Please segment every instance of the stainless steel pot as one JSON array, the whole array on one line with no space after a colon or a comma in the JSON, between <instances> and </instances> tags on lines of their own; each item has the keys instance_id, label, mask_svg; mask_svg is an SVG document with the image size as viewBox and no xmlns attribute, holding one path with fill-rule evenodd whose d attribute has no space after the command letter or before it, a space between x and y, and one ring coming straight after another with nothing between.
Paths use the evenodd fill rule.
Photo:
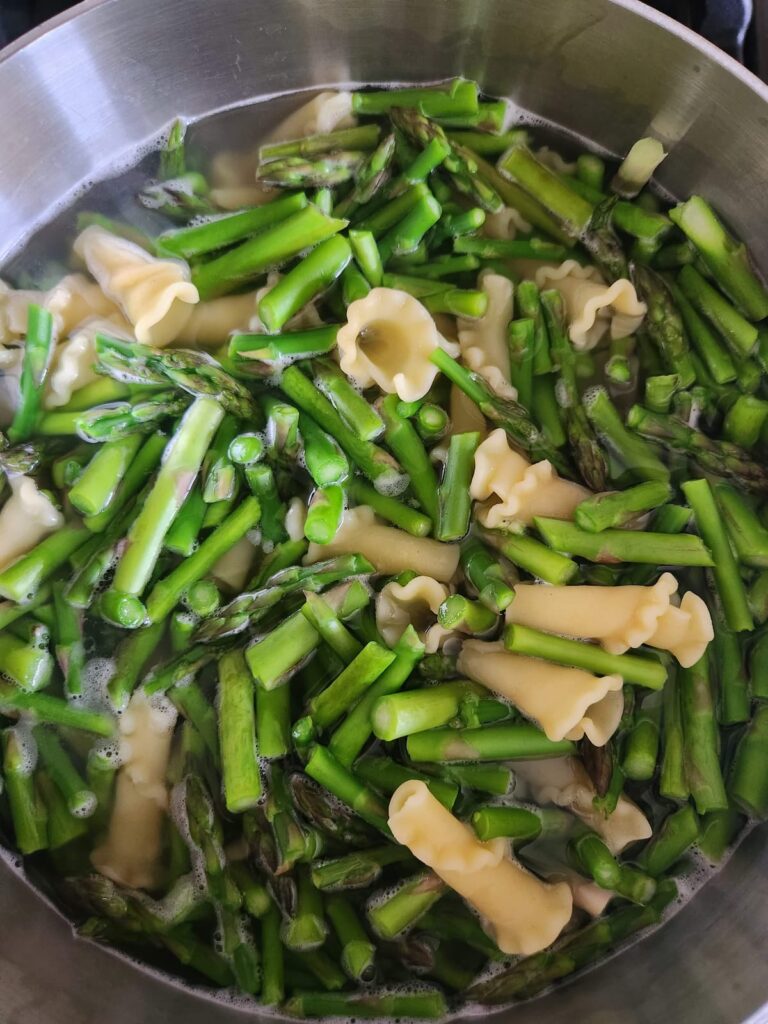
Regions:
<instances>
[{"instance_id":1,"label":"stainless steel pot","mask_svg":"<svg viewBox=\"0 0 768 1024\"><path fill-rule=\"evenodd\" d=\"M429 80L461 73L480 80L490 92L510 96L524 108L619 153L650 128L672 149L659 178L673 195L700 191L712 199L768 270L768 212L763 208L768 171L768 89L717 50L641 4L624 0L246 0L92 0L0 54L0 262L74 192L151 139L179 113L193 119L217 109L276 93L348 81L371 82ZM768 831L754 830L726 867L663 930L568 985L506 1014L522 1024L586 1020L593 1024L655 1024L667 1020L708 1024L768 1021ZM189 1024L222 1024L242 1019L241 1011L199 998L71 936L68 925L24 885L11 867L1 866L0 877L0 1019L9 1024L161 1024L175 1018Z\"/></svg>"}]
</instances>

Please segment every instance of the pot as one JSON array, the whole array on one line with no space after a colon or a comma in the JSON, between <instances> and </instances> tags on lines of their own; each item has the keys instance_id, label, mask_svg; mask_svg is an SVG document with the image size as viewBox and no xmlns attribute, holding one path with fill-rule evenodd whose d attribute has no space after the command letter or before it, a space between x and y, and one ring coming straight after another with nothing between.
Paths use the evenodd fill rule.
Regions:
<instances>
[{"instance_id":1,"label":"pot","mask_svg":"<svg viewBox=\"0 0 768 1024\"><path fill-rule=\"evenodd\" d=\"M764 204L768 157L768 90L730 59L693 34L632 0L313 0L93 0L39 29L0 55L0 120L4 142L0 163L0 264L86 184L105 177L116 164L126 164L178 115L194 120L215 110L280 93L348 82L420 81L462 74L480 80L489 92L510 97L522 107L617 154L650 130L672 150L657 177L673 196L701 192L711 200L768 270L768 216ZM754 829L724 868L660 931L536 1001L495 1015L522 1024L563 1024L582 1017L594 1024L655 1024L663 1020L709 1024L768 1021L768 830ZM12 858L0 866L0 1015L7 1024L159 1024L176 1019L191 1024L233 1024L244 1017L236 1006L215 1003L72 936L69 925L25 883ZM248 123L256 142L260 120L275 115L257 110Z\"/></svg>"}]
</instances>

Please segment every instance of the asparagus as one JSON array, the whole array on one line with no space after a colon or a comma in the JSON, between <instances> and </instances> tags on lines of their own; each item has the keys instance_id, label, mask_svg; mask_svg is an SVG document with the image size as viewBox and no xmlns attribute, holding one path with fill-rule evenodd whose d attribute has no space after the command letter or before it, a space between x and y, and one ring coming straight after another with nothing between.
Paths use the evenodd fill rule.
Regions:
<instances>
[{"instance_id":1,"label":"asparagus","mask_svg":"<svg viewBox=\"0 0 768 1024\"><path fill-rule=\"evenodd\" d=\"M625 776L634 781L646 781L653 777L657 764L660 742L660 725L662 702L658 697L647 696L636 712L628 735L625 741L621 768Z\"/></svg>"},{"instance_id":2,"label":"asparagus","mask_svg":"<svg viewBox=\"0 0 768 1024\"><path fill-rule=\"evenodd\" d=\"M329 750L319 745L314 745L305 767L306 773L345 804L353 809L364 821L388 835L385 809L373 793L358 780L353 774L340 764Z\"/></svg>"},{"instance_id":3,"label":"asparagus","mask_svg":"<svg viewBox=\"0 0 768 1024\"><path fill-rule=\"evenodd\" d=\"M65 525L0 572L0 598L26 604L33 601L38 590L69 559L72 554L88 540L89 534L87 530L75 525Z\"/></svg>"},{"instance_id":4,"label":"asparagus","mask_svg":"<svg viewBox=\"0 0 768 1024\"><path fill-rule=\"evenodd\" d=\"M322 242L276 284L259 302L259 316L269 331L274 332L280 329L288 320L317 295L331 285L349 263L352 249L346 239L337 235Z\"/></svg>"},{"instance_id":5,"label":"asparagus","mask_svg":"<svg viewBox=\"0 0 768 1024\"><path fill-rule=\"evenodd\" d=\"M533 372L536 377L548 373L552 370L552 363L549 350L549 339L540 300L539 290L533 282L523 281L516 289L515 298L520 315L525 318L533 320Z\"/></svg>"},{"instance_id":6,"label":"asparagus","mask_svg":"<svg viewBox=\"0 0 768 1024\"><path fill-rule=\"evenodd\" d=\"M670 411L674 397L681 388L682 382L679 374L666 374L646 378L645 387L645 404L651 411L665 413Z\"/></svg>"},{"instance_id":7,"label":"asparagus","mask_svg":"<svg viewBox=\"0 0 768 1024\"><path fill-rule=\"evenodd\" d=\"M350 383L333 361L318 361L313 366L315 382L327 396L338 413L349 428L365 441L373 441L383 433L384 425L379 415Z\"/></svg>"},{"instance_id":8,"label":"asparagus","mask_svg":"<svg viewBox=\"0 0 768 1024\"><path fill-rule=\"evenodd\" d=\"M517 398L524 407L531 409L534 367L535 341L535 321L531 319L521 319L513 321L508 325L507 338L511 369L511 378L517 392Z\"/></svg>"},{"instance_id":9,"label":"asparagus","mask_svg":"<svg viewBox=\"0 0 768 1024\"><path fill-rule=\"evenodd\" d=\"M415 536L427 536L432 530L432 521L426 516L397 500L381 494L358 477L348 482L347 491L356 503L370 506L377 515L401 529Z\"/></svg>"},{"instance_id":10,"label":"asparagus","mask_svg":"<svg viewBox=\"0 0 768 1024\"><path fill-rule=\"evenodd\" d=\"M353 810L340 805L338 800L305 774L295 773L289 777L289 790L294 806L311 825L321 837L327 837L334 844L343 848L364 848L376 841L376 834L369 825L365 824ZM319 845L313 853L313 857L322 850Z\"/></svg>"},{"instance_id":11,"label":"asparagus","mask_svg":"<svg viewBox=\"0 0 768 1024\"><path fill-rule=\"evenodd\" d=\"M2 732L3 748L3 775L10 808L16 844L21 853L27 855L46 848L48 844L46 808L35 785L34 761L22 735L17 729L7 729Z\"/></svg>"},{"instance_id":12,"label":"asparagus","mask_svg":"<svg viewBox=\"0 0 768 1024\"><path fill-rule=\"evenodd\" d=\"M27 331L19 383L19 403L8 431L8 437L14 444L28 440L34 432L49 371L55 346L53 317L47 309L31 302L27 311Z\"/></svg>"},{"instance_id":13,"label":"asparagus","mask_svg":"<svg viewBox=\"0 0 768 1024\"><path fill-rule=\"evenodd\" d=\"M651 900L656 891L656 883L650 875L619 863L611 854L603 841L595 833L588 833L571 841L571 848L577 861L599 886L614 892L635 903L646 904Z\"/></svg>"},{"instance_id":14,"label":"asparagus","mask_svg":"<svg viewBox=\"0 0 768 1024\"><path fill-rule=\"evenodd\" d=\"M0 633L0 662L3 674L22 690L32 693L48 686L53 675L54 663L50 653L27 641L8 632Z\"/></svg>"},{"instance_id":15,"label":"asparagus","mask_svg":"<svg viewBox=\"0 0 768 1024\"><path fill-rule=\"evenodd\" d=\"M380 739L390 741L419 732L445 725L457 716L462 699L473 688L471 683L463 681L446 683L434 687L392 694L379 698L372 709L371 718L374 734Z\"/></svg>"},{"instance_id":16,"label":"asparagus","mask_svg":"<svg viewBox=\"0 0 768 1024\"><path fill-rule=\"evenodd\" d=\"M462 543L461 554L461 564L464 574L477 592L480 601L492 612L499 613L505 610L514 598L514 591L507 581L503 568L479 540L471 536Z\"/></svg>"},{"instance_id":17,"label":"asparagus","mask_svg":"<svg viewBox=\"0 0 768 1024\"><path fill-rule=\"evenodd\" d=\"M576 240L586 228L590 221L593 212L591 204L584 200L535 157L524 144L516 144L509 149L499 162L499 169L502 174L517 182L546 209L556 222L561 230L572 240Z\"/></svg>"},{"instance_id":18,"label":"asparagus","mask_svg":"<svg viewBox=\"0 0 768 1024\"><path fill-rule=\"evenodd\" d=\"M754 321L763 320L768 314L768 292L751 269L745 246L737 241L729 234L706 201L699 196L694 196L670 210L670 218L689 238L720 286L747 319Z\"/></svg>"},{"instance_id":19,"label":"asparagus","mask_svg":"<svg viewBox=\"0 0 768 1024\"><path fill-rule=\"evenodd\" d=\"M474 469L474 455L480 441L480 433L471 432L462 434L454 434L451 438L444 478L438 490L439 515L438 528L436 534L438 540L445 541L459 540L467 533L471 509L471 499L469 495L469 487Z\"/></svg>"},{"instance_id":20,"label":"asparagus","mask_svg":"<svg viewBox=\"0 0 768 1024\"><path fill-rule=\"evenodd\" d=\"M693 808L689 803L666 817L659 830L643 849L637 863L655 879L668 871L699 838L699 821Z\"/></svg>"},{"instance_id":21,"label":"asparagus","mask_svg":"<svg viewBox=\"0 0 768 1024\"><path fill-rule=\"evenodd\" d=\"M84 517L84 525L94 533L103 533L128 506L130 502L145 485L159 463L168 440L162 433L156 432L149 435L131 462L107 507L96 515Z\"/></svg>"},{"instance_id":22,"label":"asparagus","mask_svg":"<svg viewBox=\"0 0 768 1024\"><path fill-rule=\"evenodd\" d=\"M569 253L568 249L564 246L534 237L527 239L495 239L475 237L463 237L455 239L454 252L461 254L470 254L482 259L530 259L546 261L553 261L566 259Z\"/></svg>"},{"instance_id":23,"label":"asparagus","mask_svg":"<svg viewBox=\"0 0 768 1024\"><path fill-rule=\"evenodd\" d=\"M510 838L520 843L535 840L542 833L542 823L540 817L534 812L522 807L508 807L486 806L475 811L472 815L472 825L479 839L487 841L500 837Z\"/></svg>"},{"instance_id":24,"label":"asparagus","mask_svg":"<svg viewBox=\"0 0 768 1024\"><path fill-rule=\"evenodd\" d=\"M385 425L384 438L389 448L393 451L409 478L411 487L417 500L435 527L439 523L440 508L437 479L434 468L415 429L409 421L398 412L397 396L392 395L384 399L380 404L380 412Z\"/></svg>"},{"instance_id":25,"label":"asparagus","mask_svg":"<svg viewBox=\"0 0 768 1024\"><path fill-rule=\"evenodd\" d=\"M432 873L422 873L404 882L394 894L373 902L368 907L367 916L372 929L381 938L391 940L416 924L419 920L448 890L444 882Z\"/></svg>"},{"instance_id":26,"label":"asparagus","mask_svg":"<svg viewBox=\"0 0 768 1024\"><path fill-rule=\"evenodd\" d=\"M648 481L621 492L612 492L595 496L584 501L575 510L574 519L578 527L589 532L598 533L606 529L629 525L641 515L657 508L670 500L672 493L671 486L660 481Z\"/></svg>"},{"instance_id":27,"label":"asparagus","mask_svg":"<svg viewBox=\"0 0 768 1024\"><path fill-rule=\"evenodd\" d=\"M737 370L726 347L724 347L676 282L665 278L669 290L682 317L685 328L692 343L715 382L719 384L725 384L735 379L737 375Z\"/></svg>"},{"instance_id":28,"label":"asparagus","mask_svg":"<svg viewBox=\"0 0 768 1024\"><path fill-rule=\"evenodd\" d=\"M651 339L658 349L664 364L670 373L678 373L684 388L695 382L695 372L691 360L682 319L674 304L673 298L664 280L649 267L638 263L632 267L633 280L648 309L645 321L645 327Z\"/></svg>"},{"instance_id":29,"label":"asparagus","mask_svg":"<svg viewBox=\"0 0 768 1024\"><path fill-rule=\"evenodd\" d=\"M743 827L745 819L731 804L727 811L712 812L704 816L700 821L698 847L702 854L712 863L717 864L722 861L726 851Z\"/></svg>"},{"instance_id":30,"label":"asparagus","mask_svg":"<svg viewBox=\"0 0 768 1024\"><path fill-rule=\"evenodd\" d=\"M317 727L321 729L328 728L342 716L383 672L391 665L396 655L373 641L366 646L331 684L310 702L310 713Z\"/></svg>"},{"instance_id":31,"label":"asparagus","mask_svg":"<svg viewBox=\"0 0 768 1024\"><path fill-rule=\"evenodd\" d=\"M386 795L392 795L399 786L410 780L418 779L426 784L434 796L450 811L459 796L459 785L453 782L423 774L410 767L405 767L386 757L366 755L355 763L355 772L358 776Z\"/></svg>"},{"instance_id":32,"label":"asparagus","mask_svg":"<svg viewBox=\"0 0 768 1024\"><path fill-rule=\"evenodd\" d=\"M411 854L407 849L390 844L386 846L357 851L335 859L314 863L311 869L312 881L317 888L327 892L345 891L350 889L367 888L379 879L383 871L388 865L411 861Z\"/></svg>"},{"instance_id":33,"label":"asparagus","mask_svg":"<svg viewBox=\"0 0 768 1024\"><path fill-rule=\"evenodd\" d=\"M341 965L346 975L354 981L369 982L375 977L375 957L376 947L369 939L355 910L347 899L339 895L331 895L325 901L326 911L341 946Z\"/></svg>"},{"instance_id":34,"label":"asparagus","mask_svg":"<svg viewBox=\"0 0 768 1024\"><path fill-rule=\"evenodd\" d=\"M276 906L272 902L261 920L262 977L261 1000L266 1005L276 1005L283 1001L285 988L283 950L280 938L280 916Z\"/></svg>"},{"instance_id":35,"label":"asparagus","mask_svg":"<svg viewBox=\"0 0 768 1024\"><path fill-rule=\"evenodd\" d=\"M253 696L253 682L241 652L233 651L223 655L219 663L218 711L219 744L222 760L223 788L227 809L232 813L240 813L257 805L261 796L261 781L256 750Z\"/></svg>"},{"instance_id":36,"label":"asparagus","mask_svg":"<svg viewBox=\"0 0 768 1024\"><path fill-rule=\"evenodd\" d=\"M749 815L761 819L768 817L768 760L766 756L766 744L768 737L768 706L760 704L755 711L752 719L738 746L734 759L731 777L729 781L729 791L736 805Z\"/></svg>"},{"instance_id":37,"label":"asparagus","mask_svg":"<svg viewBox=\"0 0 768 1024\"><path fill-rule=\"evenodd\" d=\"M447 629L474 635L486 634L496 627L498 620L497 615L480 602L474 602L462 595L456 594L447 598L440 607L438 614L438 621L440 625Z\"/></svg>"},{"instance_id":38,"label":"asparagus","mask_svg":"<svg viewBox=\"0 0 768 1024\"><path fill-rule=\"evenodd\" d=\"M5 714L28 713L38 722L89 732L106 737L111 737L116 729L113 718L107 714L77 706L62 698L44 692L28 692L7 684L0 684L0 706Z\"/></svg>"},{"instance_id":39,"label":"asparagus","mask_svg":"<svg viewBox=\"0 0 768 1024\"><path fill-rule=\"evenodd\" d=\"M64 748L54 733L44 725L34 726L33 734L40 760L54 783L61 792L67 802L70 812L77 817L89 818L96 810L96 797L81 777Z\"/></svg>"},{"instance_id":40,"label":"asparagus","mask_svg":"<svg viewBox=\"0 0 768 1024\"><path fill-rule=\"evenodd\" d=\"M727 800L717 749L718 737L710 679L708 658L706 654L691 668L681 670L678 677L680 682L680 704L684 743L685 773L698 814L727 809Z\"/></svg>"},{"instance_id":41,"label":"asparagus","mask_svg":"<svg viewBox=\"0 0 768 1024\"><path fill-rule=\"evenodd\" d=\"M404 1017L418 1019L440 1019L446 1014L447 1008L443 994L436 990L427 990L406 994L379 994L369 993L361 994L318 992L304 992L289 999L285 1005L286 1012L293 1016L304 1017L350 1016L358 1018Z\"/></svg>"},{"instance_id":42,"label":"asparagus","mask_svg":"<svg viewBox=\"0 0 768 1024\"><path fill-rule=\"evenodd\" d=\"M65 800L46 772L41 770L37 774L37 786L47 813L48 849L57 850L64 847L87 834L88 830L88 822L81 818L74 817L70 812Z\"/></svg>"},{"instance_id":43,"label":"asparagus","mask_svg":"<svg viewBox=\"0 0 768 1024\"><path fill-rule=\"evenodd\" d=\"M328 931L328 927L323 914L322 894L313 886L308 870L304 869L298 872L298 891L295 915L285 921L281 929L281 938L285 946L289 949L301 951L316 949L324 943Z\"/></svg>"},{"instance_id":44,"label":"asparagus","mask_svg":"<svg viewBox=\"0 0 768 1024\"><path fill-rule=\"evenodd\" d=\"M743 394L738 397L726 414L723 426L725 439L746 449L754 448L760 438L762 430L768 418L768 405L765 401L750 394Z\"/></svg>"},{"instance_id":45,"label":"asparagus","mask_svg":"<svg viewBox=\"0 0 768 1024\"><path fill-rule=\"evenodd\" d=\"M320 154L311 159L306 156L288 156L263 163L257 168L257 179L265 184L279 187L300 189L313 188L323 189L333 187L351 180L365 159L364 152L357 150L339 150Z\"/></svg>"},{"instance_id":46,"label":"asparagus","mask_svg":"<svg viewBox=\"0 0 768 1024\"><path fill-rule=\"evenodd\" d=\"M482 537L495 547L513 564L553 585L564 585L574 577L577 571L577 564L564 555L550 549L532 537L497 531L485 531Z\"/></svg>"},{"instance_id":47,"label":"asparagus","mask_svg":"<svg viewBox=\"0 0 768 1024\"><path fill-rule=\"evenodd\" d=\"M287 685L271 690L266 690L260 687L256 690L256 733L258 741L259 757L270 759L281 757L288 753L290 745L290 689Z\"/></svg>"},{"instance_id":48,"label":"asparagus","mask_svg":"<svg viewBox=\"0 0 768 1024\"><path fill-rule=\"evenodd\" d=\"M758 338L757 328L747 320L691 265L685 265L677 276L680 287L690 302L717 331L731 350L734 356L743 359L754 351Z\"/></svg>"},{"instance_id":49,"label":"asparagus","mask_svg":"<svg viewBox=\"0 0 768 1024\"><path fill-rule=\"evenodd\" d=\"M412 735L407 740L407 755L414 761L452 762L457 761L486 761L549 758L573 753L575 746L569 741L550 741L534 725L514 723L488 726L469 729L437 729Z\"/></svg>"},{"instance_id":50,"label":"asparagus","mask_svg":"<svg viewBox=\"0 0 768 1024\"><path fill-rule=\"evenodd\" d=\"M111 705L119 713L125 710L132 694L147 664L161 642L165 628L163 621L142 628L120 642L116 652L115 667L107 685L107 691Z\"/></svg>"},{"instance_id":51,"label":"asparagus","mask_svg":"<svg viewBox=\"0 0 768 1024\"><path fill-rule=\"evenodd\" d=\"M752 695L757 699L768 699L768 673L766 669L766 658L768 654L768 635L767 631L761 631L750 651L749 661Z\"/></svg>"},{"instance_id":52,"label":"asparagus","mask_svg":"<svg viewBox=\"0 0 768 1024\"><path fill-rule=\"evenodd\" d=\"M346 425L331 404L296 367L290 366L284 370L281 382L281 388L301 410L311 417L336 440L343 450L381 493L402 490L405 483L396 462L381 449L359 437Z\"/></svg>"},{"instance_id":53,"label":"asparagus","mask_svg":"<svg viewBox=\"0 0 768 1024\"><path fill-rule=\"evenodd\" d=\"M670 472L650 445L627 428L622 421L606 390L601 387L592 388L584 395L583 406L587 417L600 439L635 479L665 483L669 480Z\"/></svg>"},{"instance_id":54,"label":"asparagus","mask_svg":"<svg viewBox=\"0 0 768 1024\"><path fill-rule=\"evenodd\" d=\"M573 524L560 520L536 517L535 524L546 543L557 551L561 551L599 563L631 562L655 565L713 566L713 558L700 538L689 534L675 535L627 530L608 530L595 534L583 531Z\"/></svg>"},{"instance_id":55,"label":"asparagus","mask_svg":"<svg viewBox=\"0 0 768 1024\"><path fill-rule=\"evenodd\" d=\"M560 664L577 667L599 675L618 674L625 681L656 690L663 688L667 677L667 671L664 665L655 658L629 654L616 655L607 653L599 646L546 633L517 624L509 624L504 633L504 642L506 649L521 655L541 658Z\"/></svg>"}]
</instances>

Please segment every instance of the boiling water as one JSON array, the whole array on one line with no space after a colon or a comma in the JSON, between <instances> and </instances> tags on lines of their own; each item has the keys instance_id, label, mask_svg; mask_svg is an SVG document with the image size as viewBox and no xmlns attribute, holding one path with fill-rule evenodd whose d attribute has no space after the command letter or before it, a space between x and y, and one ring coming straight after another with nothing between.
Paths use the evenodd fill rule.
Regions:
<instances>
[{"instance_id":1,"label":"boiling water","mask_svg":"<svg viewBox=\"0 0 768 1024\"><path fill-rule=\"evenodd\" d=\"M168 220L138 203L136 196L157 171L157 151L164 143L164 136L136 152L129 168L113 166L111 175L96 183L86 182L41 230L34 234L3 269L2 278L17 287L48 288L71 268L71 243L77 233L77 216L84 212L94 212L126 222L152 236L169 227ZM186 141L189 169L206 170L210 157L223 150L251 151L272 128L299 106L298 95L303 103L311 94L287 94L224 110L189 126ZM519 108L510 107L509 124L528 127L534 134L537 146L548 145L568 159L595 146L571 132ZM217 992L174 976L114 949L110 952L154 976L219 1003L252 1012L257 1005L260 1016L282 1017L245 996ZM677 878L679 895L665 912L665 920L675 915L723 865L711 866L699 854L689 858L686 871ZM114 663L110 659L95 657L86 669L86 686L81 701L95 710L107 709L105 686ZM0 846L0 857L14 873L33 883L38 893L58 912L55 880L38 876L26 878L20 858ZM177 794L172 797L172 814L184 832L185 828ZM599 962L594 967L650 934L650 929L633 938ZM454 1016L476 1016L487 1011L477 1005L460 1009ZM392 991L418 991L418 982ZM37 753L30 735L30 758ZM355 1018L344 1018L346 1024L356 1024ZM751 825L744 829L739 839L747 835ZM497 967L489 969L485 975L490 977ZM108 752L118 758L118 748ZM603 157L613 155L596 149Z\"/></svg>"}]
</instances>

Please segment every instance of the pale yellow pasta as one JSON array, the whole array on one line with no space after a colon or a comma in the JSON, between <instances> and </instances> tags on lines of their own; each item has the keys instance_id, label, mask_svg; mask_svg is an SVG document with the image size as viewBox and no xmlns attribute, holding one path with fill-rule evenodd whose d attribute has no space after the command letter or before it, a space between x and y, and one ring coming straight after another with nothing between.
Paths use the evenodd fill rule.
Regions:
<instances>
[{"instance_id":1,"label":"pale yellow pasta","mask_svg":"<svg viewBox=\"0 0 768 1024\"><path fill-rule=\"evenodd\" d=\"M402 401L413 401L423 397L431 386L438 372L437 368L430 360L431 353L440 346L448 348L429 312L416 298L401 290L386 288L373 288L367 296L351 303L347 310L347 322L338 330L337 340L341 369L362 388L375 384L387 393L396 393Z\"/></svg>"},{"instance_id":2,"label":"pale yellow pasta","mask_svg":"<svg viewBox=\"0 0 768 1024\"><path fill-rule=\"evenodd\" d=\"M611 331L614 337L627 336L639 327L646 312L646 306L638 298L633 284L624 277L607 286L595 267L583 267L573 260L567 260L556 269L540 267L535 276L536 283L540 289L556 288L564 298L569 326L569 337L576 349L587 350L593 348L611 327L610 318L615 314L621 315L620 326L623 333Z\"/></svg>"},{"instance_id":3,"label":"pale yellow pasta","mask_svg":"<svg viewBox=\"0 0 768 1024\"><path fill-rule=\"evenodd\" d=\"M434 653L451 633L437 623L437 611L450 592L448 587L429 576L418 576L403 585L393 581L385 585L376 597L376 621L378 629L388 646L393 647L409 625L413 626L425 646L426 653Z\"/></svg>"},{"instance_id":4,"label":"pale yellow pasta","mask_svg":"<svg viewBox=\"0 0 768 1024\"><path fill-rule=\"evenodd\" d=\"M20 395L19 385L23 359L23 349L19 347L6 347L0 343L0 429L10 424L19 405Z\"/></svg>"},{"instance_id":5,"label":"pale yellow pasta","mask_svg":"<svg viewBox=\"0 0 768 1024\"><path fill-rule=\"evenodd\" d=\"M211 184L214 189L233 189L255 185L255 177L258 164L258 146L245 151L231 150L221 151L213 157L210 165L209 176Z\"/></svg>"},{"instance_id":6,"label":"pale yellow pasta","mask_svg":"<svg viewBox=\"0 0 768 1024\"><path fill-rule=\"evenodd\" d=\"M32 478L24 476L10 476L9 480L11 495L0 510L0 571L33 548L47 536L63 525L64 518L44 492L40 491Z\"/></svg>"},{"instance_id":7,"label":"pale yellow pasta","mask_svg":"<svg viewBox=\"0 0 768 1024\"><path fill-rule=\"evenodd\" d=\"M470 494L473 499L489 503L478 510L478 521L490 528L509 527L515 524L529 525L537 515L570 520L576 507L592 493L580 485L560 478L551 463L545 460L532 465L528 460L510 447L504 429L498 428L490 433L476 450L473 476L470 487Z\"/></svg>"},{"instance_id":8,"label":"pale yellow pasta","mask_svg":"<svg viewBox=\"0 0 768 1024\"><path fill-rule=\"evenodd\" d=\"M463 361L471 370L485 378L496 393L503 397L516 398L516 392L510 383L510 363L507 336L507 330L513 312L513 284L508 278L492 273L480 275L480 285L488 298L487 312L479 319L458 319L458 336Z\"/></svg>"},{"instance_id":9,"label":"pale yellow pasta","mask_svg":"<svg viewBox=\"0 0 768 1024\"><path fill-rule=\"evenodd\" d=\"M209 193L209 197L212 203L222 211L237 211L241 209L263 205L271 201L275 195L275 190L266 187L258 183L253 184L225 187L212 188Z\"/></svg>"},{"instance_id":10,"label":"pale yellow pasta","mask_svg":"<svg viewBox=\"0 0 768 1024\"><path fill-rule=\"evenodd\" d=\"M305 560L307 564L344 554L359 553L373 564L377 572L392 575L411 570L444 583L450 582L458 567L459 546L430 539L415 537L401 530L381 524L376 520L373 510L366 506L360 506L345 511L341 525L330 544L320 545L311 542Z\"/></svg>"},{"instance_id":11,"label":"pale yellow pasta","mask_svg":"<svg viewBox=\"0 0 768 1024\"><path fill-rule=\"evenodd\" d=\"M389 808L389 826L396 840L409 848L415 857L427 865L480 914L484 925L502 951L509 954L530 955L551 945L569 921L572 911L572 898L569 886L564 883L551 885L538 879L509 857L505 840L479 842L470 829L452 815L431 793L422 781L412 780L402 784L392 796Z\"/></svg>"},{"instance_id":12,"label":"pale yellow pasta","mask_svg":"<svg viewBox=\"0 0 768 1024\"><path fill-rule=\"evenodd\" d=\"M197 288L191 283L189 267L182 261L157 259L135 244L112 234L99 226L90 226L79 235L73 246L74 252L82 259L107 296L116 302L134 327L136 338L140 343L162 348L177 338L199 299Z\"/></svg>"},{"instance_id":13,"label":"pale yellow pasta","mask_svg":"<svg viewBox=\"0 0 768 1024\"><path fill-rule=\"evenodd\" d=\"M468 432L476 432L480 434L481 441L487 436L488 430L485 418L476 403L454 384L452 384L449 397L450 435Z\"/></svg>"},{"instance_id":14,"label":"pale yellow pasta","mask_svg":"<svg viewBox=\"0 0 768 1024\"><path fill-rule=\"evenodd\" d=\"M307 507L304 501L298 497L293 497L289 502L285 517L284 523L285 529L289 539L293 541L300 541L304 536L304 528L307 516Z\"/></svg>"},{"instance_id":15,"label":"pale yellow pasta","mask_svg":"<svg viewBox=\"0 0 768 1024\"><path fill-rule=\"evenodd\" d=\"M254 555L254 546L246 535L237 542L216 562L211 571L213 578L230 590L236 592L241 592L244 588L249 577Z\"/></svg>"},{"instance_id":16,"label":"pale yellow pasta","mask_svg":"<svg viewBox=\"0 0 768 1024\"><path fill-rule=\"evenodd\" d=\"M65 337L85 321L95 317L110 318L120 313L116 303L104 293L99 286L81 274L70 274L62 278L57 284L47 291L13 290L0 281L0 343L22 339L26 335L28 308L30 303L42 306L52 314L56 336Z\"/></svg>"},{"instance_id":17,"label":"pale yellow pasta","mask_svg":"<svg viewBox=\"0 0 768 1024\"><path fill-rule=\"evenodd\" d=\"M257 315L257 291L237 295L227 296L198 303L193 307L189 317L181 328L175 340L176 344L193 345L211 348L224 344L233 331L250 331L252 321Z\"/></svg>"},{"instance_id":18,"label":"pale yellow pasta","mask_svg":"<svg viewBox=\"0 0 768 1024\"><path fill-rule=\"evenodd\" d=\"M579 759L569 757L532 761L515 761L515 772L518 782L527 786L532 798L539 804L553 803L558 806L567 808L601 836L609 850L615 855L634 842L650 838L652 830L649 822L636 804L623 794L619 798L616 808L608 817L594 808L595 789Z\"/></svg>"},{"instance_id":19,"label":"pale yellow pasta","mask_svg":"<svg viewBox=\"0 0 768 1024\"><path fill-rule=\"evenodd\" d=\"M514 239L518 233L529 233L533 228L514 207L505 206L495 213L487 213L481 232L484 236L495 239Z\"/></svg>"},{"instance_id":20,"label":"pale yellow pasta","mask_svg":"<svg viewBox=\"0 0 768 1024\"><path fill-rule=\"evenodd\" d=\"M353 127L357 122L352 110L352 94L347 91L333 91L327 90L318 94L289 115L267 134L265 141L270 142L290 141L314 134L325 134L343 128Z\"/></svg>"},{"instance_id":21,"label":"pale yellow pasta","mask_svg":"<svg viewBox=\"0 0 768 1024\"><path fill-rule=\"evenodd\" d=\"M53 355L51 369L47 381L43 404L45 409L55 409L69 402L74 392L85 386L103 378L94 368L97 360L95 341L96 335L100 333L127 340L134 340L129 323L117 314L113 319L98 319L88 320L72 333L70 337L57 346Z\"/></svg>"},{"instance_id":22,"label":"pale yellow pasta","mask_svg":"<svg viewBox=\"0 0 768 1024\"><path fill-rule=\"evenodd\" d=\"M136 691L120 720L120 755L122 763L117 775L115 798L106 839L91 855L93 866L101 873L119 883L134 888L152 889L162 878L163 825L168 805L166 777L176 711L166 700L150 702L142 691Z\"/></svg>"},{"instance_id":23,"label":"pale yellow pasta","mask_svg":"<svg viewBox=\"0 0 768 1024\"><path fill-rule=\"evenodd\" d=\"M671 602L679 584L674 576L667 572L652 586L629 586L601 587L585 585L564 587L521 583L515 587L516 597L506 611L506 621L584 639L597 639L609 653L619 654L644 644L671 651L684 667L689 667L701 657L714 634L710 614L703 600L691 592L685 594L679 607Z\"/></svg>"},{"instance_id":24,"label":"pale yellow pasta","mask_svg":"<svg viewBox=\"0 0 768 1024\"><path fill-rule=\"evenodd\" d=\"M550 882L564 882L570 887L574 907L581 909L593 917L600 916L615 894L611 891L600 887L565 864L562 857L558 855L557 848L546 841L527 844L525 855L527 863L536 874Z\"/></svg>"},{"instance_id":25,"label":"pale yellow pasta","mask_svg":"<svg viewBox=\"0 0 768 1024\"><path fill-rule=\"evenodd\" d=\"M617 675L598 677L580 669L562 666L508 652L501 641L490 643L469 639L463 645L458 658L459 672L508 699L527 717L536 722L550 740L579 740L586 736L594 746L603 746L617 729L623 710L622 677Z\"/></svg>"}]
</instances>

